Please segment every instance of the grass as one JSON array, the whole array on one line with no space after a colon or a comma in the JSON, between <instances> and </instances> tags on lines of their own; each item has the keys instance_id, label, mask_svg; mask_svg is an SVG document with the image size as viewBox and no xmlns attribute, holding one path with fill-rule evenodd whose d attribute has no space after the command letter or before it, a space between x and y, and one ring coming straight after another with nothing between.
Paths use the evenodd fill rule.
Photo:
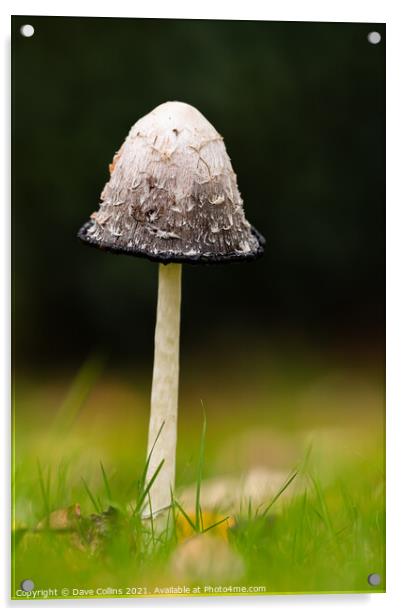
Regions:
<instances>
[{"instance_id":1,"label":"grass","mask_svg":"<svg viewBox=\"0 0 402 616\"><path fill-rule=\"evenodd\" d=\"M201 431L196 424L197 411L191 413L191 420L183 414L179 427L178 484L194 483L194 507L184 507L179 492L172 495L172 507L162 520L143 521L140 514L149 500L149 489L161 467L147 485L145 479L150 457L141 464L146 441L147 399L134 401L135 418L127 414L127 399L122 399L120 408L101 415L99 399L117 399L126 386L120 381L114 389L115 395L97 397L97 388L106 385L96 380L100 364L88 359L66 395L69 403L62 399L56 421L50 426L36 386L26 386L26 394L16 401L13 532L13 597L23 579L33 579L37 589L69 589L70 596L143 596L163 587L168 595L177 585L199 586L261 587L257 592L274 593L303 592L382 592L385 587L384 540L385 534L382 412L377 393L382 387L357 372L352 379L348 371L349 397L319 372L319 396L301 390L290 375L281 388L264 396L250 386L249 413L236 413L235 406L220 406L220 415L208 412L208 435L204 404ZM281 442L281 465L290 472L281 485L267 500L243 502L229 512L223 507L212 511L203 505L206 487L203 477L225 476L247 465L272 465L271 451ZM273 417L265 411L273 408L274 400L283 424L272 429ZM381 586L372 589L366 581L369 573L381 573ZM320 420L319 407L323 399L329 399L335 412L329 410ZM295 396L290 405L286 397L291 390ZM89 593L95 594L73 595L74 589ZM42 396L51 410L48 393ZM76 515L76 503L80 504L80 516ZM218 395L211 386L211 399ZM186 393L181 408L191 396ZM262 434L262 449L257 437ZM34 414L35 405L42 410Z\"/></svg>"}]
</instances>

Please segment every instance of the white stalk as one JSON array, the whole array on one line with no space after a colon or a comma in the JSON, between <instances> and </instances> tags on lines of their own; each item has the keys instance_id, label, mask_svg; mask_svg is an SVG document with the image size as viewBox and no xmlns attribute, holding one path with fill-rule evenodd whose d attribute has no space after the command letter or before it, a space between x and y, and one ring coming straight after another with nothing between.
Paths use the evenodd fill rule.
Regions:
<instances>
[{"instance_id":1,"label":"white stalk","mask_svg":"<svg viewBox=\"0 0 402 616\"><path fill-rule=\"evenodd\" d=\"M147 456L153 447L146 478L146 485L150 481L161 461L165 460L149 492L151 502L152 517L171 504L171 490L174 491L177 430L178 393L179 373L180 308L181 300L181 264L161 265L159 269L157 312L155 335L154 360ZM147 504L142 515L146 517L151 517L151 510Z\"/></svg>"}]
</instances>

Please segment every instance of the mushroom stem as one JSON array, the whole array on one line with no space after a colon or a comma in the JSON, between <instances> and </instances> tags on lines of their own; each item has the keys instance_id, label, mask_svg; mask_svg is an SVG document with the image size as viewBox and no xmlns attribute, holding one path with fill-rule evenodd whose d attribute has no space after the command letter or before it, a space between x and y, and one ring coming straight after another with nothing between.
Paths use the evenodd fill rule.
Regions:
<instances>
[{"instance_id":1,"label":"mushroom stem","mask_svg":"<svg viewBox=\"0 0 402 616\"><path fill-rule=\"evenodd\" d=\"M181 272L182 268L180 264L161 265L159 270L157 313L155 333L154 360L147 456L152 452L146 476L146 486L149 482L163 459L163 464L149 492L151 508L147 504L142 514L144 518L154 516L171 505L171 491L173 492L175 484L175 463L176 453L179 363L180 317L181 291Z\"/></svg>"}]
</instances>

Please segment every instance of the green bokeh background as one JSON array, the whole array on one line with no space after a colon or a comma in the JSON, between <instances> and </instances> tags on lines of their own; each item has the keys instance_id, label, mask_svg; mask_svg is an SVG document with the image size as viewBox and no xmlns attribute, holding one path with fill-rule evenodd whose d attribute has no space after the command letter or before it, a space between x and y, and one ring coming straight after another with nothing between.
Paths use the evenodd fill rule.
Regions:
<instances>
[{"instance_id":1,"label":"green bokeh background","mask_svg":"<svg viewBox=\"0 0 402 616\"><path fill-rule=\"evenodd\" d=\"M223 136L236 173L248 218L267 238L266 256L261 262L217 267L185 267L183 293L183 351L196 349L208 337L230 337L238 327L245 337L301 335L322 344L345 341L349 344L375 338L382 341L384 322L385 44L369 45L366 34L374 29L385 35L385 25L352 24L33 17L13 17L13 255L15 326L14 344L17 366L29 365L33 360L47 364L77 362L96 346L106 349L114 364L150 355L155 309L157 267L149 262L88 250L75 239L78 228L98 206L100 192L108 177L108 164L134 122L165 100L182 100L198 107ZM33 38L22 38L18 27L27 22L36 27Z\"/></svg>"}]
</instances>

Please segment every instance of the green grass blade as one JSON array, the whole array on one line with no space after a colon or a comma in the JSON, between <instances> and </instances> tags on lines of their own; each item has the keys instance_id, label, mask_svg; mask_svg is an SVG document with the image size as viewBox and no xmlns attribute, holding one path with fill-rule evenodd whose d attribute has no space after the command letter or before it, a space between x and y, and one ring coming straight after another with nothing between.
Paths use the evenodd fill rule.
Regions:
<instances>
[{"instance_id":1,"label":"green grass blade","mask_svg":"<svg viewBox=\"0 0 402 616\"><path fill-rule=\"evenodd\" d=\"M139 485L139 492L143 492L142 491L145 485L146 477L148 470L152 454L163 428L165 424L165 421L163 421L148 455L146 461L140 480Z\"/></svg>"},{"instance_id":2,"label":"green grass blade","mask_svg":"<svg viewBox=\"0 0 402 616\"><path fill-rule=\"evenodd\" d=\"M167 545L170 532L170 521L172 513L172 511L171 507L168 507L168 509L166 519L166 523L165 528L162 534L164 538L164 547L166 548Z\"/></svg>"},{"instance_id":3,"label":"green grass blade","mask_svg":"<svg viewBox=\"0 0 402 616\"><path fill-rule=\"evenodd\" d=\"M49 464L47 472L46 489L48 497L48 504L49 512L50 512L52 508L51 501L50 493L51 475L51 469Z\"/></svg>"},{"instance_id":4,"label":"green grass blade","mask_svg":"<svg viewBox=\"0 0 402 616\"><path fill-rule=\"evenodd\" d=\"M307 497L307 491L305 488L303 495L302 503L301 508L301 514L297 516L298 523L295 529L292 545L292 562L299 562L300 557L300 553L299 547L301 543L304 532L305 518L306 513Z\"/></svg>"},{"instance_id":5,"label":"green grass blade","mask_svg":"<svg viewBox=\"0 0 402 616\"><path fill-rule=\"evenodd\" d=\"M261 515L261 516L265 516L272 507L283 493L293 481L296 477L298 474L298 470L291 475L291 476L278 491L268 505L264 510Z\"/></svg>"},{"instance_id":6,"label":"green grass blade","mask_svg":"<svg viewBox=\"0 0 402 616\"><path fill-rule=\"evenodd\" d=\"M320 483L310 474L310 479L314 487L319 505L322 518L327 528L333 537L336 537L336 535L328 509L321 487Z\"/></svg>"},{"instance_id":7,"label":"green grass blade","mask_svg":"<svg viewBox=\"0 0 402 616\"><path fill-rule=\"evenodd\" d=\"M92 493L87 483L83 477L81 477L85 490L97 513L101 513L102 512L102 508L100 502L96 500L96 499Z\"/></svg>"},{"instance_id":8,"label":"green grass blade","mask_svg":"<svg viewBox=\"0 0 402 616\"><path fill-rule=\"evenodd\" d=\"M41 465L39 460L37 460L38 474L40 490L42 495L43 504L44 506L45 516L48 518L50 514L50 469L48 469L48 479L45 485L45 482Z\"/></svg>"},{"instance_id":9,"label":"green grass blade","mask_svg":"<svg viewBox=\"0 0 402 616\"><path fill-rule=\"evenodd\" d=\"M201 504L199 506L199 525L198 530L199 532L203 532L204 531L204 527L203 514Z\"/></svg>"},{"instance_id":10,"label":"green grass blade","mask_svg":"<svg viewBox=\"0 0 402 616\"><path fill-rule=\"evenodd\" d=\"M155 546L155 536L153 518L153 514L150 496L149 492L148 495L148 503L150 514L150 515L151 534L153 546Z\"/></svg>"},{"instance_id":11,"label":"green grass blade","mask_svg":"<svg viewBox=\"0 0 402 616\"><path fill-rule=\"evenodd\" d=\"M125 490L125 494L127 498L133 493L135 488L137 489L137 494L139 493L140 489L140 480L136 478L131 481L130 482L126 491Z\"/></svg>"},{"instance_id":12,"label":"green grass blade","mask_svg":"<svg viewBox=\"0 0 402 616\"><path fill-rule=\"evenodd\" d=\"M142 494L140 495L139 499L135 508L135 513L137 514L140 510L143 504L145 499L158 475L164 463L164 459L163 459L158 466L151 478Z\"/></svg>"},{"instance_id":13,"label":"green grass blade","mask_svg":"<svg viewBox=\"0 0 402 616\"><path fill-rule=\"evenodd\" d=\"M112 503L112 495L109 482L103 465L101 461L100 464L105 489L106 495L110 503L111 501Z\"/></svg>"},{"instance_id":14,"label":"green grass blade","mask_svg":"<svg viewBox=\"0 0 402 616\"><path fill-rule=\"evenodd\" d=\"M202 530L204 531L201 532L205 533L215 527L223 523L229 519L230 517L231 516L226 516L226 517L214 523L208 527Z\"/></svg>"},{"instance_id":15,"label":"green grass blade","mask_svg":"<svg viewBox=\"0 0 402 616\"><path fill-rule=\"evenodd\" d=\"M205 456L205 450L206 428L206 416L205 409L202 399L201 403L203 411L203 422L201 435L198 468L196 488L196 492L195 507L196 517L195 524L198 532L200 530L201 516L200 496L201 490L202 475Z\"/></svg>"},{"instance_id":16,"label":"green grass blade","mask_svg":"<svg viewBox=\"0 0 402 616\"><path fill-rule=\"evenodd\" d=\"M195 532L198 532L198 530L196 526L189 516L177 500L175 500L175 504L184 517L187 521L191 527Z\"/></svg>"},{"instance_id":17,"label":"green grass blade","mask_svg":"<svg viewBox=\"0 0 402 616\"><path fill-rule=\"evenodd\" d=\"M308 472L308 468L310 464L312 455L313 445L313 441L311 440L307 446L306 451L305 449L304 457L300 466L300 475L304 475Z\"/></svg>"},{"instance_id":18,"label":"green grass blade","mask_svg":"<svg viewBox=\"0 0 402 616\"><path fill-rule=\"evenodd\" d=\"M170 505L172 512L173 532L173 533L176 545L178 540L177 533L177 525L176 506L172 488L170 485L171 505Z\"/></svg>"}]
</instances>

